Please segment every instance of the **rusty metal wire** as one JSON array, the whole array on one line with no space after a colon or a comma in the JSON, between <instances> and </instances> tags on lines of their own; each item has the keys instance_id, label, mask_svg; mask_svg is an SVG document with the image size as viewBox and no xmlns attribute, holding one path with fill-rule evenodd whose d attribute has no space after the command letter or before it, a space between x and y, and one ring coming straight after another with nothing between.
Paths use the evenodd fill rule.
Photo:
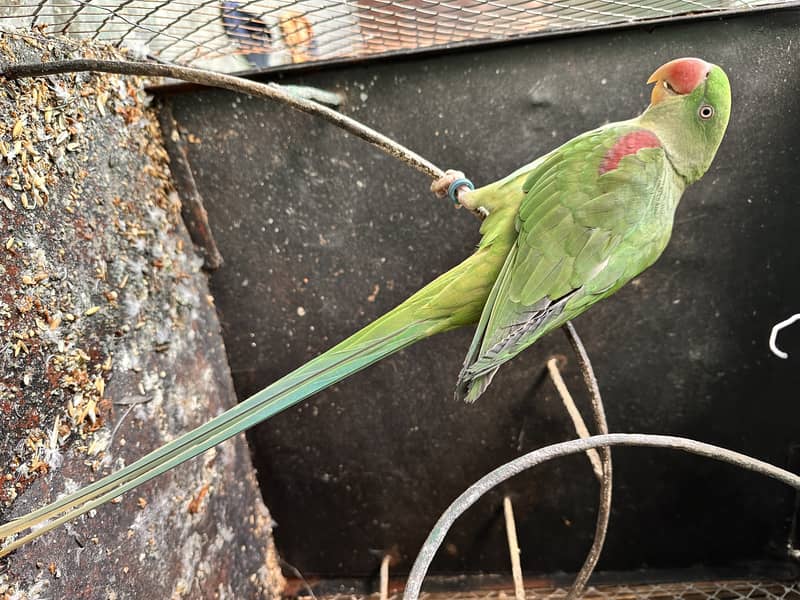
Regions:
<instances>
[{"instance_id":1,"label":"rusty metal wire","mask_svg":"<svg viewBox=\"0 0 800 600\"><path fill-rule=\"evenodd\" d=\"M471 41L503 39L545 32L587 29L645 20L668 18L683 14L752 9L757 7L793 4L795 0L0 0L0 26L8 28L45 27L47 32L109 42L168 61L229 72L251 68L347 57L359 57L399 50L411 50Z\"/></svg>"},{"instance_id":2,"label":"rusty metal wire","mask_svg":"<svg viewBox=\"0 0 800 600\"><path fill-rule=\"evenodd\" d=\"M444 173L441 169L426 159L384 135L356 120L306 97L291 88L272 83L264 84L240 77L212 72L207 70L152 62L126 61L91 59L76 59L72 60L16 64L7 66L0 74L9 79L40 77L51 74L93 71L152 77L167 77L229 90L281 102L297 110L317 116L364 140L395 158L435 179L442 177Z\"/></svg>"},{"instance_id":3,"label":"rusty metal wire","mask_svg":"<svg viewBox=\"0 0 800 600\"><path fill-rule=\"evenodd\" d=\"M403 598L409 600L417 600L420 596L421 587L429 566L453 523L484 494L501 483L523 471L553 459L572 454L584 452L589 449L620 445L629 446L669 448L713 459L755 472L780 481L796 489L800 489L800 476L770 464L736 452L690 439L671 436L640 434L610 434L583 438L544 447L526 454L500 466L480 479L453 501L434 526L418 554L407 580Z\"/></svg>"}]
</instances>

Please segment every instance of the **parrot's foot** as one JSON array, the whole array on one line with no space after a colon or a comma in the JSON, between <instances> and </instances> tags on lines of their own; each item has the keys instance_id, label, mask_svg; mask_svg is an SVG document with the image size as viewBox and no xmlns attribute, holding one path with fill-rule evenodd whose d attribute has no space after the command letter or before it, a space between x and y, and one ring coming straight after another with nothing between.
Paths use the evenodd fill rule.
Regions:
<instances>
[{"instance_id":1,"label":"parrot's foot","mask_svg":"<svg viewBox=\"0 0 800 600\"><path fill-rule=\"evenodd\" d=\"M476 201L471 201L471 196L473 196L473 190L466 183L457 187L454 193L457 208L463 206L477 215L482 219L489 215L489 211L484 207L478 205ZM468 181L463 172L454 170L447 170L444 176L438 179L431 184L431 190L438 198L447 198L450 193L450 189L453 184L460 180Z\"/></svg>"}]
</instances>

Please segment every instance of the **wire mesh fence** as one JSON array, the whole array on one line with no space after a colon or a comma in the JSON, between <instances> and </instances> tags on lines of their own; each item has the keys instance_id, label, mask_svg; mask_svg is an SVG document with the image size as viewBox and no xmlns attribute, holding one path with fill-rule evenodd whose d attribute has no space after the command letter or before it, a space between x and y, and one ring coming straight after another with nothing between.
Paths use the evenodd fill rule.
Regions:
<instances>
[{"instance_id":1,"label":"wire mesh fence","mask_svg":"<svg viewBox=\"0 0 800 600\"><path fill-rule=\"evenodd\" d=\"M109 42L164 60L231 72L244 69L335 58L358 57L404 49L426 48L471 40L503 39L539 32L575 30L695 13L754 8L766 5L789 4L792 0L239 0L0 0L0 25L9 28L45 27L48 32Z\"/></svg>"},{"instance_id":2,"label":"wire mesh fence","mask_svg":"<svg viewBox=\"0 0 800 600\"><path fill-rule=\"evenodd\" d=\"M772 600L800 600L800 585L792 582L783 582L733 580L725 581L667 583L634 585L601 585L588 587L581 598L585 600L753 600L759 599ZM514 597L514 590L483 590L460 592L423 593L419 600L507 600ZM525 600L561 600L566 597L568 589L539 586L527 586ZM318 596L319 600L376 600L381 597L377 594L366 596L350 594L337 594L333 595ZM389 595L387 600L400 600L402 594L398 593ZM303 594L298 594L297 598L304 598Z\"/></svg>"}]
</instances>

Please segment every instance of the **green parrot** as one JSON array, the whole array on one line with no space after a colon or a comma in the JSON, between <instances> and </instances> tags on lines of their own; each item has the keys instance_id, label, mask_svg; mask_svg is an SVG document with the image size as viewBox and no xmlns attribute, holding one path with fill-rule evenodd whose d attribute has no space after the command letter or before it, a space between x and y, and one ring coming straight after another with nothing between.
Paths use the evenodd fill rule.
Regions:
<instances>
[{"instance_id":1,"label":"green parrot","mask_svg":"<svg viewBox=\"0 0 800 600\"><path fill-rule=\"evenodd\" d=\"M0 539L33 530L0 549L0 556L172 468L381 359L424 338L465 325L479 323L457 383L456 396L473 402L485 391L499 367L535 341L613 293L656 261L669 241L676 207L685 188L700 178L710 166L727 127L731 105L729 81L721 68L696 58L682 58L661 66L647 82L655 84L648 109L631 120L609 124L579 136L499 181L473 190L461 173L450 171L431 186L433 191L485 216L480 230L482 237L474 254L420 290L396 308L321 355L231 409L124 468L23 517L0 526Z\"/></svg>"}]
</instances>

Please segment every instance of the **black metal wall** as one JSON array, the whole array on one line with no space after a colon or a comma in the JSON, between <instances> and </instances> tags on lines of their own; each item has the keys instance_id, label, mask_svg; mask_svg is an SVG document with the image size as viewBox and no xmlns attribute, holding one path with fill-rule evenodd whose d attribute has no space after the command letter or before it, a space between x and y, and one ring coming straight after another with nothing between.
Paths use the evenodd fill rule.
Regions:
<instances>
[{"instance_id":1,"label":"black metal wall","mask_svg":"<svg viewBox=\"0 0 800 600\"><path fill-rule=\"evenodd\" d=\"M649 101L648 76L660 63L692 54L724 66L734 90L734 109L728 134L709 174L684 195L671 245L655 267L576 322L595 364L612 430L680 434L729 447L789 467L800 435L800 327L782 336L791 358L783 361L769 354L767 340L771 325L800 309L797 237L799 214L797 157L800 11L785 10L768 14L604 32L464 51L269 75L275 79L338 91L346 96L344 111L415 149L443 167L461 168L478 184L493 181L587 128L636 115ZM201 139L188 153L226 264L211 279L239 395L245 397L344 338L468 255L478 238L476 220L428 194L430 180L323 122L276 105L217 91L197 90L170 99L178 122ZM384 551L395 549L405 570L439 514L458 493L488 470L528 450L575 436L544 370L553 353L567 355L569 383L585 407L585 397L567 341L557 332L503 368L489 392L473 407L454 403L451 392L472 332L464 330L421 343L258 427L251 435L264 494L277 523L276 538L283 557L306 574L355 575L374 572ZM616 449L614 506L602 570L732 567L743 574L764 563L787 566L790 525L795 513L794 493L773 482L702 459L656 450ZM513 496L525 571L547 573L577 570L592 539L598 489L585 457L572 457L519 477L477 504L454 529L434 566L438 572L506 571L508 562L501 508L503 494Z\"/></svg>"}]
</instances>

